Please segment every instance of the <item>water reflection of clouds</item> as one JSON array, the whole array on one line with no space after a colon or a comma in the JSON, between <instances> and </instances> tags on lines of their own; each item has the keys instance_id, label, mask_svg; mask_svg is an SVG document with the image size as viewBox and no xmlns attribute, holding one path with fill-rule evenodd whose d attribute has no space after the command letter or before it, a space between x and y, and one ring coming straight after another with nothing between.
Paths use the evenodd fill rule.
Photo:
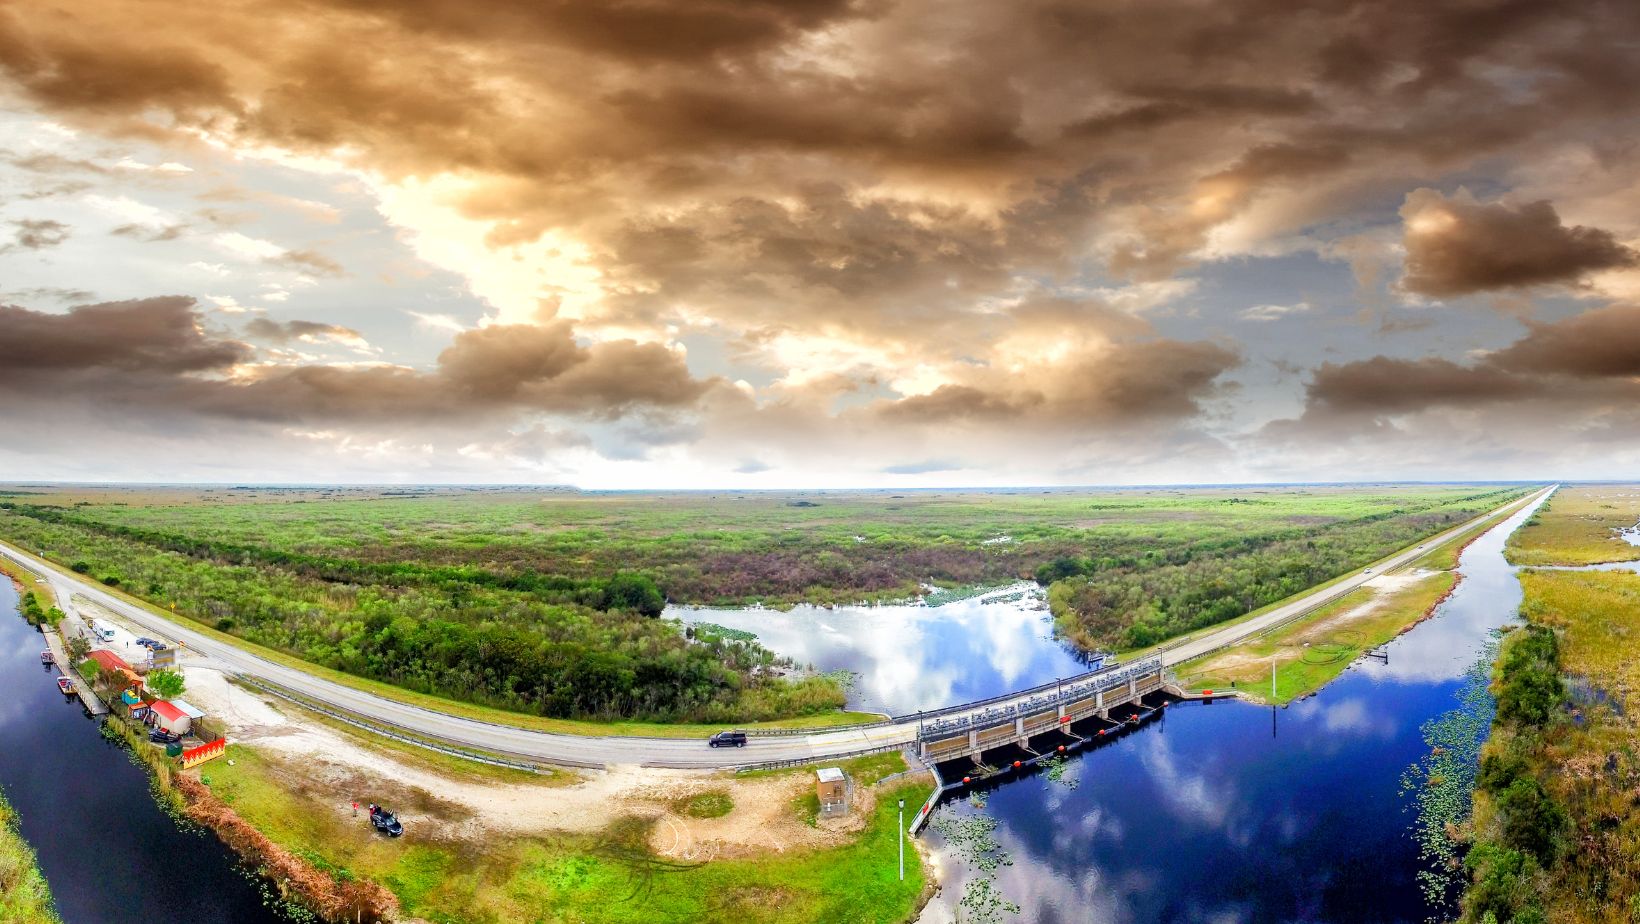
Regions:
<instances>
[{"instance_id":1,"label":"water reflection of clouds","mask_svg":"<svg viewBox=\"0 0 1640 924\"><path fill-rule=\"evenodd\" d=\"M1028 600L1005 603L973 598L936 607L914 606L796 607L786 612L758 609L713 610L675 608L668 614L689 622L708 622L755 633L763 645L799 664L811 664L821 670L850 670L858 676L849 700L854 707L902 714L990 696L1081 672L1084 668L1074 655L1051 637L1051 628L1042 611L1032 608Z\"/></svg>"},{"instance_id":2,"label":"water reflection of clouds","mask_svg":"<svg viewBox=\"0 0 1640 924\"><path fill-rule=\"evenodd\" d=\"M1222 781L1216 787L1204 772L1195 772L1184 769L1165 737L1158 735L1145 735L1140 745L1140 764L1154 776L1154 788L1177 817L1211 828L1223 828L1235 798L1234 789Z\"/></svg>"}]
</instances>

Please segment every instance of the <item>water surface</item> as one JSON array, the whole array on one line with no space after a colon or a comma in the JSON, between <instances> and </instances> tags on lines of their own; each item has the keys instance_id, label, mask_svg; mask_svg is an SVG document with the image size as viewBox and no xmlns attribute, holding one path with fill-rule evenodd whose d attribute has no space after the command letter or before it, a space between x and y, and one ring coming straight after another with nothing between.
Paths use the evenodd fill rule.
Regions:
<instances>
[{"instance_id":1,"label":"water surface","mask_svg":"<svg viewBox=\"0 0 1640 924\"><path fill-rule=\"evenodd\" d=\"M848 670L856 675L849 692L849 707L898 715L978 700L1089 671L1088 657L1054 638L1051 619L1035 585L1026 583L939 606L901 605L822 607L804 605L785 611L762 609L669 608L667 615L691 623L712 623L756 634L765 648L822 671Z\"/></svg>"},{"instance_id":2,"label":"water surface","mask_svg":"<svg viewBox=\"0 0 1640 924\"><path fill-rule=\"evenodd\" d=\"M11 582L0 575L0 735L0 786L20 817L21 834L36 850L65 924L150 924L174 921L192 924L276 924L287 919L264 906L260 885L240 868L234 856L211 833L178 823L162 811L151 793L149 776L124 750L101 737L98 721L87 715L78 699L61 695L55 686L56 671L40 664L45 639L17 613L17 594Z\"/></svg>"}]
</instances>

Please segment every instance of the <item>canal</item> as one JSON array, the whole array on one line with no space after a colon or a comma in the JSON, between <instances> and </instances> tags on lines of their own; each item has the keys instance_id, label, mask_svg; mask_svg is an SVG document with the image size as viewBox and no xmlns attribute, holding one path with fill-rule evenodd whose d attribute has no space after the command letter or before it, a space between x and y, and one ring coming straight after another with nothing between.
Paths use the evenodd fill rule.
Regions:
<instances>
[{"instance_id":1,"label":"canal","mask_svg":"<svg viewBox=\"0 0 1640 924\"><path fill-rule=\"evenodd\" d=\"M1482 536L1460 558L1463 581L1434 617L1387 646L1388 662L1364 659L1315 696L1283 709L1233 702L1180 704L1166 710L1164 718L1111 744L1074 757L1056 774L1039 773L942 807L931 839L944 887L921 917L922 924L953 922L963 901L994 894L1021 910L998 918L1043 924L1066 922L1419 922L1450 917L1458 884L1439 860L1420 854L1419 813L1437 801L1417 798L1425 780L1413 767L1431 754L1430 735L1460 730L1477 746L1488 726L1491 699L1483 690L1497 629L1514 618L1522 596L1514 571L1502 557L1504 541L1532 512L1525 509ZM986 872L949 841L972 831L977 820L1005 862Z\"/></svg>"},{"instance_id":2,"label":"canal","mask_svg":"<svg viewBox=\"0 0 1640 924\"><path fill-rule=\"evenodd\" d=\"M1416 825L1426 801L1415 765L1431 755L1429 724L1466 730L1475 745L1484 737L1491 701L1484 688L1497 628L1514 619L1522 595L1514 571L1503 559L1503 542L1532 512L1524 509L1474 541L1460 558L1462 581L1437 614L1387 646L1388 662L1364 658L1318 694L1280 710L1231 701L1172 705L1161 719L1104 746L1078 753L1051 774L1038 772L941 805L925 843L935 850L942 887L922 916L922 924L991 920L1041 924L1068 922L1421 922L1447 914L1458 884L1421 851ZM856 676L848 695L851 707L905 713L996 695L1084 671L1083 660L1056 640L1039 597L1014 588L940 606L797 607L790 611L673 609L672 617L752 632L770 649L821 670L847 669ZM977 824L995 846L981 864L970 849Z\"/></svg>"},{"instance_id":3,"label":"canal","mask_svg":"<svg viewBox=\"0 0 1640 924\"><path fill-rule=\"evenodd\" d=\"M65 924L151 924L156 921L184 921L196 924L276 924L289 919L265 906L261 885L211 833L176 821L160 809L150 790L150 777L121 747L102 738L98 720L88 717L78 699L60 695L55 685L56 671L39 663L44 638L17 613L18 596L11 582L0 575L0 690L6 692L0 710L0 786L20 816L20 832L36 850Z\"/></svg>"}]
</instances>

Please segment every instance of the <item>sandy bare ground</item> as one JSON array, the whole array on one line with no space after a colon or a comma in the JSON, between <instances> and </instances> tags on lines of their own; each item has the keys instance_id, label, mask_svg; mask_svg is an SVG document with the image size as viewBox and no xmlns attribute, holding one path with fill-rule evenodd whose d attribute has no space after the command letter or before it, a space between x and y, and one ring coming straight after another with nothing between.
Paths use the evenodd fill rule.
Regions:
<instances>
[{"instance_id":1,"label":"sandy bare ground","mask_svg":"<svg viewBox=\"0 0 1640 924\"><path fill-rule=\"evenodd\" d=\"M340 816L351 815L353 801L393 805L402 819L437 839L478 840L492 836L598 831L622 816L655 819L650 844L659 854L689 860L744 856L835 844L862 827L873 802L869 788L856 787L852 812L840 819L823 819L814 827L802 821L795 802L815 785L808 773L739 778L717 771L649 769L623 765L608 771L578 771L575 782L511 783L447 774L390 752L370 748L352 736L313 721L258 692L228 682L222 674L197 663L185 668L189 700L225 723L230 743L255 749L273 763L282 783L331 807ZM715 790L727 791L735 804L732 812L720 818L702 819L681 815L682 804L692 795Z\"/></svg>"},{"instance_id":2,"label":"sandy bare ground","mask_svg":"<svg viewBox=\"0 0 1640 924\"><path fill-rule=\"evenodd\" d=\"M1393 594L1435 573L1424 569L1410 569L1396 574L1381 575L1362 585L1373 592L1372 597L1354 606L1344 608L1323 618L1307 623L1298 632L1284 639L1284 646L1291 647L1324 640L1341 629L1378 611ZM1218 671L1229 670L1253 664L1268 665L1270 655L1256 655L1240 649L1231 649L1201 666L1202 671Z\"/></svg>"}]
</instances>

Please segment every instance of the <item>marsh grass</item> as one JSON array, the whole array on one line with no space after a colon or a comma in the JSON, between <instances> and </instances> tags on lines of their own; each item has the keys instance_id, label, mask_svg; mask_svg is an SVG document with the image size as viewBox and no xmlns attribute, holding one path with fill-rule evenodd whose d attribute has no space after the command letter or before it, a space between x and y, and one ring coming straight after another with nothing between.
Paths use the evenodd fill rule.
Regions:
<instances>
[{"instance_id":1,"label":"marsh grass","mask_svg":"<svg viewBox=\"0 0 1640 924\"><path fill-rule=\"evenodd\" d=\"M0 793L0 921L9 924L62 924L54 909L50 888L39 869L35 853L18 831L16 813Z\"/></svg>"},{"instance_id":2,"label":"marsh grass","mask_svg":"<svg viewBox=\"0 0 1640 924\"><path fill-rule=\"evenodd\" d=\"M1640 920L1640 817L1635 794L1640 791L1640 732L1633 715L1640 702L1640 575L1623 572L1526 571L1520 575L1528 627L1509 634L1503 644L1492 684L1498 701L1497 720L1484 750L1474 802L1474 843L1465 860L1471 879L1463 901L1466 922L1548 921L1583 924ZM1520 548L1523 558L1559 557L1591 550L1588 522L1569 527L1559 521L1584 517L1579 506L1557 505Z\"/></svg>"},{"instance_id":3,"label":"marsh grass","mask_svg":"<svg viewBox=\"0 0 1640 924\"><path fill-rule=\"evenodd\" d=\"M1640 559L1640 546L1629 543L1618 535L1619 530L1635 526L1640 520L1640 485L1587 485L1560 488L1525 525L1511 536L1506 546L1506 555L1511 563L1519 565L1579 565Z\"/></svg>"}]
</instances>

